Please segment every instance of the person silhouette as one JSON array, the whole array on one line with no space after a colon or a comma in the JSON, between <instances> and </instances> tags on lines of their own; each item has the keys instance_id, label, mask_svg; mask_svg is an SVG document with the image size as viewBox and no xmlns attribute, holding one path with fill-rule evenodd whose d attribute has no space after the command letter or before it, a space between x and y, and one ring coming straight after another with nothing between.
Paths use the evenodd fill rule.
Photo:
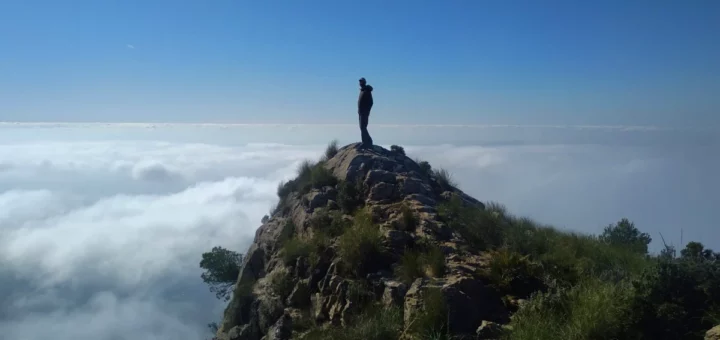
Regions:
<instances>
[{"instance_id":1,"label":"person silhouette","mask_svg":"<svg viewBox=\"0 0 720 340\"><path fill-rule=\"evenodd\" d=\"M367 129L370 112L374 103L372 93L373 87L367 84L365 77L359 79L360 90L358 104L359 126L360 126L362 143L361 148L371 148L373 145L373 141Z\"/></svg>"}]
</instances>

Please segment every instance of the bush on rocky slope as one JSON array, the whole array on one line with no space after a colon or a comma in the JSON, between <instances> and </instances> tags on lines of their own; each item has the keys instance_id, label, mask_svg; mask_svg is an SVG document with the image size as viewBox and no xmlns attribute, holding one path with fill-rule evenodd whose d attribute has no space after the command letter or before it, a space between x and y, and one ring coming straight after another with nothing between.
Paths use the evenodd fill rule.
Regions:
<instances>
[{"instance_id":1,"label":"bush on rocky slope","mask_svg":"<svg viewBox=\"0 0 720 340\"><path fill-rule=\"evenodd\" d=\"M221 255L218 259L204 262L203 268L212 274L209 284L221 283L234 292L215 335L221 340L322 339L575 339L701 339L704 333L720 322L720 255L691 241L676 259L669 247L661 256L646 254L650 238L625 218L606 228L601 236L565 232L508 213L501 204L483 204L460 191L445 170L434 171L427 162L413 162L400 148L360 150L354 144L340 148L332 142L319 162L303 162L296 178L278 186L279 206L264 221L240 265L226 265L240 259L231 252L213 251L202 256Z\"/></svg>"}]
</instances>

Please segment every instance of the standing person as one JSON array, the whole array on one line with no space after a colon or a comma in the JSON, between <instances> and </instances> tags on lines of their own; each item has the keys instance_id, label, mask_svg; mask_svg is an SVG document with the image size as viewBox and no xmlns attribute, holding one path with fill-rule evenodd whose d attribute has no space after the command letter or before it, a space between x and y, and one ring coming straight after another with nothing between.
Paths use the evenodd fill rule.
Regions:
<instances>
[{"instance_id":1,"label":"standing person","mask_svg":"<svg viewBox=\"0 0 720 340\"><path fill-rule=\"evenodd\" d=\"M370 112L373 105L373 99L372 95L373 87L368 85L365 78L359 78L360 92L358 102L358 107L359 123L361 132L362 144L362 148L371 148L373 144L373 141L367 130L367 128Z\"/></svg>"}]
</instances>

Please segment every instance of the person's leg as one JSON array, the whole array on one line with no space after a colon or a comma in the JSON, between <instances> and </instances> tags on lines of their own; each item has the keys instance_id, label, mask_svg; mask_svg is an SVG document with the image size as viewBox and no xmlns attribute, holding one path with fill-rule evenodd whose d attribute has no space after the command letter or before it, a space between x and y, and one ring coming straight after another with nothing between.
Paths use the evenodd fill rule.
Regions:
<instances>
[{"instance_id":1,"label":"person's leg","mask_svg":"<svg viewBox=\"0 0 720 340\"><path fill-rule=\"evenodd\" d=\"M365 115L365 124L364 132L366 135L368 147L372 147L373 145L373 140L370 135L367 129L367 126L369 122L369 110L367 115Z\"/></svg>"},{"instance_id":2,"label":"person's leg","mask_svg":"<svg viewBox=\"0 0 720 340\"><path fill-rule=\"evenodd\" d=\"M359 113L359 125L361 132L362 146L365 147L368 145L368 138L367 140L368 135L367 130L368 120L368 116L362 113Z\"/></svg>"}]
</instances>

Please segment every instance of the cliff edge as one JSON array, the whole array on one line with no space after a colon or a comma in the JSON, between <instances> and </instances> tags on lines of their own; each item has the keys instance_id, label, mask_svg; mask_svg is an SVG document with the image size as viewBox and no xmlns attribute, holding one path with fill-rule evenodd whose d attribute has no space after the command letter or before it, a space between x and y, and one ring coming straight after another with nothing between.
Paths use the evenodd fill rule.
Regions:
<instances>
[{"instance_id":1,"label":"cliff edge","mask_svg":"<svg viewBox=\"0 0 720 340\"><path fill-rule=\"evenodd\" d=\"M483 203L457 189L439 172L433 171L426 162L418 163L407 157L401 149L388 150L378 146L361 150L358 144L351 144L329 154L316 164L306 163L301 167L297 178L281 184L278 190L280 201L272 216L264 220L244 258L234 290L217 333L218 339L237 340L318 338L318 329L347 325L371 313L399 312L396 333L411 339L417 329L432 326L431 314L441 314L438 327L451 334L476 336L496 323L508 323L508 311L499 294L487 287L479 274L485 263L482 254L474 250L460 233L449 226L439 213L440 204L453 202L459 206L484 209Z\"/></svg>"}]
</instances>

